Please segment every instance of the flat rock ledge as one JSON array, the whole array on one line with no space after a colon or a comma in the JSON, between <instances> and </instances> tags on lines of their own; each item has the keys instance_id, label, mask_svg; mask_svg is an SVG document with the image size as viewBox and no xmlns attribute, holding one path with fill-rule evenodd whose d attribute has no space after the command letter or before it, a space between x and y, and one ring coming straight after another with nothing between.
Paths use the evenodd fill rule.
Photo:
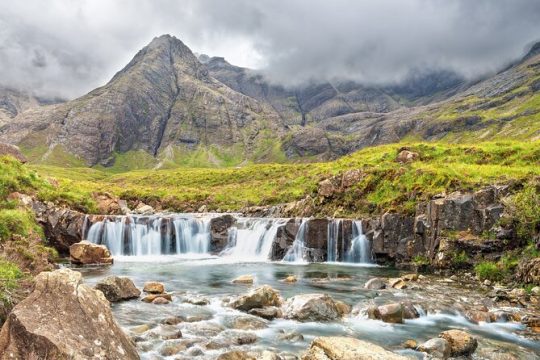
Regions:
<instances>
[{"instance_id":1,"label":"flat rock ledge","mask_svg":"<svg viewBox=\"0 0 540 360\"><path fill-rule=\"evenodd\" d=\"M386 360L404 360L409 358L388 351L377 345L364 341L353 338L345 337L319 337L312 342L310 348L301 358L303 360Z\"/></svg>"},{"instance_id":2,"label":"flat rock ledge","mask_svg":"<svg viewBox=\"0 0 540 360\"><path fill-rule=\"evenodd\" d=\"M0 360L17 359L93 359L124 360L139 359L135 346L114 320L109 303L102 293L82 283L82 275L78 272L66 269L40 273L35 279L35 289L28 297L17 305L9 315L0 332Z\"/></svg>"}]
</instances>

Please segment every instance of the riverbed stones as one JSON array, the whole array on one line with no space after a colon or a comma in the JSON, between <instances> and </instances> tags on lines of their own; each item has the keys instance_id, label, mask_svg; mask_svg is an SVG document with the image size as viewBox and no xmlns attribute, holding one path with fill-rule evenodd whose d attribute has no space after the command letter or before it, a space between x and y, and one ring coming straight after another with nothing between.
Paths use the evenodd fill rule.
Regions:
<instances>
[{"instance_id":1,"label":"riverbed stones","mask_svg":"<svg viewBox=\"0 0 540 360\"><path fill-rule=\"evenodd\" d=\"M268 327L267 321L255 316L235 316L227 320L227 326L239 330L256 330L263 329Z\"/></svg>"},{"instance_id":2,"label":"riverbed stones","mask_svg":"<svg viewBox=\"0 0 540 360\"><path fill-rule=\"evenodd\" d=\"M340 319L344 315L342 307L330 296L326 294L301 294L288 299L284 306L284 313L286 318L301 321L331 321Z\"/></svg>"},{"instance_id":3,"label":"riverbed stones","mask_svg":"<svg viewBox=\"0 0 540 360\"><path fill-rule=\"evenodd\" d=\"M304 336L300 333L296 331L292 331L288 332L284 332L278 335L277 338L279 340L293 342L297 342L302 341L304 340Z\"/></svg>"},{"instance_id":4,"label":"riverbed stones","mask_svg":"<svg viewBox=\"0 0 540 360\"><path fill-rule=\"evenodd\" d=\"M165 305L170 303L171 302L167 299L161 296L157 296L154 300L153 299L151 303L155 305Z\"/></svg>"},{"instance_id":5,"label":"riverbed stones","mask_svg":"<svg viewBox=\"0 0 540 360\"><path fill-rule=\"evenodd\" d=\"M253 333L244 331L229 329L222 332L216 337L208 342L205 347L208 349L219 349L236 345L246 345L254 343L258 340L258 336Z\"/></svg>"},{"instance_id":6,"label":"riverbed stones","mask_svg":"<svg viewBox=\"0 0 540 360\"><path fill-rule=\"evenodd\" d=\"M248 311L249 314L263 318L268 320L272 320L276 318L280 318L284 315L283 314L282 310L278 307L274 306L267 306L263 308L255 308Z\"/></svg>"},{"instance_id":7,"label":"riverbed stones","mask_svg":"<svg viewBox=\"0 0 540 360\"><path fill-rule=\"evenodd\" d=\"M0 359L94 359L98 356L112 360L121 359L139 359L135 346L119 327L114 319L108 302L102 293L83 283L81 273L67 269L62 269L51 272L43 272L36 276L34 291L16 306L9 315L0 333Z\"/></svg>"},{"instance_id":8,"label":"riverbed stones","mask_svg":"<svg viewBox=\"0 0 540 360\"><path fill-rule=\"evenodd\" d=\"M440 338L434 338L429 340L418 346L417 350L423 352L427 353L434 358L439 359L448 359L451 354L451 348L449 343L446 339Z\"/></svg>"},{"instance_id":9,"label":"riverbed stones","mask_svg":"<svg viewBox=\"0 0 540 360\"><path fill-rule=\"evenodd\" d=\"M375 344L353 338L345 337L319 337L314 340L306 353L300 358L303 360L381 360L405 360L407 358L391 352Z\"/></svg>"},{"instance_id":10,"label":"riverbed stones","mask_svg":"<svg viewBox=\"0 0 540 360\"><path fill-rule=\"evenodd\" d=\"M234 350L235 351L230 351L222 354L217 357L217 360L255 360L257 359L246 352L242 351Z\"/></svg>"},{"instance_id":11,"label":"riverbed stones","mask_svg":"<svg viewBox=\"0 0 540 360\"><path fill-rule=\"evenodd\" d=\"M165 291L164 285L162 283L156 282L146 282L144 285L143 290L145 293L154 294L163 294Z\"/></svg>"},{"instance_id":12,"label":"riverbed stones","mask_svg":"<svg viewBox=\"0 0 540 360\"><path fill-rule=\"evenodd\" d=\"M461 330L453 329L451 330L445 331L440 334L439 337L447 340L450 345L452 357L463 356L467 356L473 353L476 349L478 345L477 340L468 333Z\"/></svg>"},{"instance_id":13,"label":"riverbed stones","mask_svg":"<svg viewBox=\"0 0 540 360\"><path fill-rule=\"evenodd\" d=\"M153 303L156 299L161 298L170 302L171 300L172 302L172 295L167 293L164 293L160 294L150 294L145 296L140 300L147 303Z\"/></svg>"},{"instance_id":14,"label":"riverbed stones","mask_svg":"<svg viewBox=\"0 0 540 360\"><path fill-rule=\"evenodd\" d=\"M394 303L392 304L383 305L378 307L378 311L379 319L387 323L403 323L403 307L401 303Z\"/></svg>"},{"instance_id":15,"label":"riverbed stones","mask_svg":"<svg viewBox=\"0 0 540 360\"><path fill-rule=\"evenodd\" d=\"M374 290L378 290L385 289L387 284L386 285L386 280L382 278L372 278L365 283L364 288L367 289Z\"/></svg>"},{"instance_id":16,"label":"riverbed stones","mask_svg":"<svg viewBox=\"0 0 540 360\"><path fill-rule=\"evenodd\" d=\"M254 277L251 275L242 275L232 280L232 283L237 284L253 284L254 280Z\"/></svg>"},{"instance_id":17,"label":"riverbed stones","mask_svg":"<svg viewBox=\"0 0 540 360\"><path fill-rule=\"evenodd\" d=\"M406 281L401 278L392 278L388 280L389 286L396 289L403 289L407 288L407 284Z\"/></svg>"},{"instance_id":18,"label":"riverbed stones","mask_svg":"<svg viewBox=\"0 0 540 360\"><path fill-rule=\"evenodd\" d=\"M283 301L278 291L267 285L264 285L260 287L250 291L246 294L238 297L230 302L229 306L238 310L244 311L246 312L252 309L259 308L263 308L269 306L276 306L278 307L282 305Z\"/></svg>"},{"instance_id":19,"label":"riverbed stones","mask_svg":"<svg viewBox=\"0 0 540 360\"><path fill-rule=\"evenodd\" d=\"M180 329L172 325L160 324L159 326L152 330L152 334L154 334L164 340L170 340L182 338L182 333Z\"/></svg>"},{"instance_id":20,"label":"riverbed stones","mask_svg":"<svg viewBox=\"0 0 540 360\"><path fill-rule=\"evenodd\" d=\"M288 283L296 283L297 281L297 277L293 275L291 275L287 276L284 280L283 278L283 282Z\"/></svg>"},{"instance_id":21,"label":"riverbed stones","mask_svg":"<svg viewBox=\"0 0 540 360\"><path fill-rule=\"evenodd\" d=\"M110 252L105 245L100 245L94 244L85 240L78 243L74 244L69 247L70 257L71 263L79 265L90 265L101 264L108 265L113 263L113 259Z\"/></svg>"},{"instance_id":22,"label":"riverbed stones","mask_svg":"<svg viewBox=\"0 0 540 360\"><path fill-rule=\"evenodd\" d=\"M96 284L95 289L101 291L110 302L117 302L137 298L141 295L141 290L137 289L132 280L126 277L110 276L101 280Z\"/></svg>"}]
</instances>

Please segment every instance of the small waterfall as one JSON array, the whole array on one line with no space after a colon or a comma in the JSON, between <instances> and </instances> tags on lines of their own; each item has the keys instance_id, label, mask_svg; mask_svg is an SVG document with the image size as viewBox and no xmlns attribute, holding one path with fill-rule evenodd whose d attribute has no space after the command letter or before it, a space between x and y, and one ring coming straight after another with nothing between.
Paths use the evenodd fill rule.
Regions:
<instances>
[{"instance_id":1,"label":"small waterfall","mask_svg":"<svg viewBox=\"0 0 540 360\"><path fill-rule=\"evenodd\" d=\"M277 231L279 227L284 225L287 220L281 219L247 219L238 221L237 225L230 228L228 234L228 247L220 254L222 255L237 259L241 261L249 260L250 261L265 261L269 259L272 244L276 236Z\"/></svg>"},{"instance_id":2,"label":"small waterfall","mask_svg":"<svg viewBox=\"0 0 540 360\"><path fill-rule=\"evenodd\" d=\"M340 218L336 220L330 221L328 222L327 239L327 262L334 262L338 261L338 245L339 233L341 229L342 222Z\"/></svg>"},{"instance_id":3,"label":"small waterfall","mask_svg":"<svg viewBox=\"0 0 540 360\"><path fill-rule=\"evenodd\" d=\"M306 230L308 226L308 219L302 219L299 229L295 237L295 239L291 247L287 252L284 257L282 261L300 263L305 263L307 262L304 257L305 243L305 236Z\"/></svg>"},{"instance_id":4,"label":"small waterfall","mask_svg":"<svg viewBox=\"0 0 540 360\"><path fill-rule=\"evenodd\" d=\"M345 262L367 264L372 262L370 244L366 236L363 234L362 223L361 221L353 221L352 228L352 234L351 245L345 257Z\"/></svg>"},{"instance_id":5,"label":"small waterfall","mask_svg":"<svg viewBox=\"0 0 540 360\"><path fill-rule=\"evenodd\" d=\"M174 230L176 242L175 251L176 254L204 254L209 252L210 244L210 219L202 219L192 218L186 219L182 218L173 220Z\"/></svg>"}]
</instances>

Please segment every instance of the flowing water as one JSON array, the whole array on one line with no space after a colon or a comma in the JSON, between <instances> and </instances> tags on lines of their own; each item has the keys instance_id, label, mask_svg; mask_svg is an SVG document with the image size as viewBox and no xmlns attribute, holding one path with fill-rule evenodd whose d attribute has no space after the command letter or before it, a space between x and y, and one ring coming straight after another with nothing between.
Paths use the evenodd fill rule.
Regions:
<instances>
[{"instance_id":1,"label":"flowing water","mask_svg":"<svg viewBox=\"0 0 540 360\"><path fill-rule=\"evenodd\" d=\"M258 337L255 343L233 347L246 350L270 349L279 353L300 355L315 337L332 335L351 336L376 343L391 350L414 356L421 356L411 350L404 350L401 344L409 338L422 342L437 336L442 331L453 328L466 329L479 339L479 348L475 354L475 359L492 359L489 354L499 351L512 354L518 359L539 359L540 343L522 336L525 326L518 323L472 323L461 314L467 305L481 303L485 297L476 289L467 289L459 284L448 284L436 278L406 290L386 290L376 291L364 289L363 284L372 277L395 277L401 275L396 269L372 266L369 242L363 234L361 222L354 222L350 238L340 242L342 225L337 221L331 222L328 228L328 263L307 264L305 260L305 236L309 221L302 219L294 242L282 261L276 262L267 261L278 230L289 219L255 219L238 217L235 226L229 229L227 247L219 255L210 255L210 218L181 215L173 215L170 222L158 217L121 217L94 224L88 230L88 239L97 243L105 243L116 257L112 267L80 269L90 285L109 275L128 276L140 289L148 281L160 281L173 296L173 302L166 305L149 304L134 300L113 304L112 308L117 320L128 332L136 326L147 324L152 329L136 338L139 350L143 359L171 358L191 358L187 349L169 357L160 355L173 340L162 340L152 332L159 330L161 321L172 316L194 317L196 321L177 324L185 339L193 340L193 348L200 348L203 354L198 359L213 359L226 349L206 348L205 344L232 332L251 333ZM267 284L278 290L284 298L307 293L326 293L355 307L358 311L340 321L326 323L310 322L304 323L281 319L266 322L262 330L231 330L235 318L247 316L224 305L223 300L248 292L251 286L231 283L234 278L247 273L255 278L254 286ZM406 320L404 324L389 324L366 318L365 309L372 304L381 305L410 299L416 305L422 315L418 319ZM185 301L193 297L208 299L208 305L193 305ZM283 333L299 332L304 339L283 340ZM281 281L289 275L295 275L299 281L291 284ZM343 263L338 263L338 253L344 254ZM341 252L334 250L343 245Z\"/></svg>"}]
</instances>

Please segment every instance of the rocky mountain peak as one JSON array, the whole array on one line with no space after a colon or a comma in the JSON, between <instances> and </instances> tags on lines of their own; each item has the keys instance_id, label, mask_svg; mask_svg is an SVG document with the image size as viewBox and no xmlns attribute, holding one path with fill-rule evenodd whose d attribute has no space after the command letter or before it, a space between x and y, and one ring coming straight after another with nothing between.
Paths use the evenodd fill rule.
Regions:
<instances>
[{"instance_id":1,"label":"rocky mountain peak","mask_svg":"<svg viewBox=\"0 0 540 360\"><path fill-rule=\"evenodd\" d=\"M527 54L524 56L523 60L526 60L540 54L540 41L539 41L532 45Z\"/></svg>"}]
</instances>

